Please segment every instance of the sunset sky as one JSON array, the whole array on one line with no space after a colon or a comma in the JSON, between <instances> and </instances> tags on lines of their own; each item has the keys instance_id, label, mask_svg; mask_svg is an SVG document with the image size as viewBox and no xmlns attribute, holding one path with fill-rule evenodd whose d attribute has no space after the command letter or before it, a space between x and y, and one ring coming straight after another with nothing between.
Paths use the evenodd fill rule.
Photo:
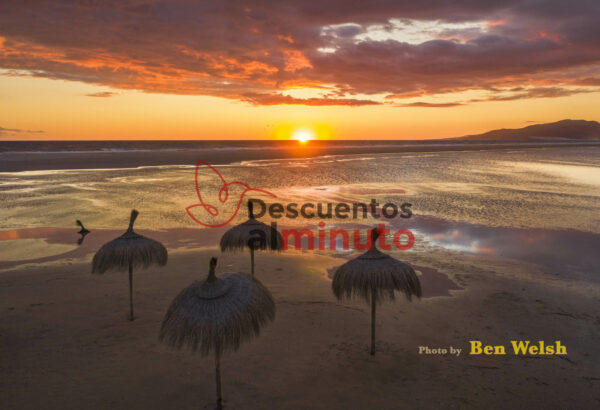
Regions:
<instances>
[{"instance_id":1,"label":"sunset sky","mask_svg":"<svg viewBox=\"0 0 600 410\"><path fill-rule=\"evenodd\" d=\"M80 1L0 1L0 139L254 139L289 138L302 129L322 139L412 139L449 137L477 133L497 128L513 128L568 118L600 121L600 0L585 0L345 1Z\"/></svg>"}]
</instances>

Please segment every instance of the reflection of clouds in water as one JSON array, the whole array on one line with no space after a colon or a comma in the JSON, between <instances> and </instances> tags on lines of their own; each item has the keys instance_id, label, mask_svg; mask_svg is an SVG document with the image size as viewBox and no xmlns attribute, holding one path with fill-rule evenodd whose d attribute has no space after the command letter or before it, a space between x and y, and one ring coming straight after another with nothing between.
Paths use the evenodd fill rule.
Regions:
<instances>
[{"instance_id":1,"label":"reflection of clouds in water","mask_svg":"<svg viewBox=\"0 0 600 410\"><path fill-rule=\"evenodd\" d=\"M304 203L309 201L314 202L344 202L350 204L354 202L364 202L369 203L372 198L382 198L383 203L387 202L385 199L391 196L398 199L398 206L402 203L401 196L407 194L407 190L402 187L397 183L354 183L343 185L299 186L286 188L275 191L278 196L277 202L287 202Z\"/></svg>"},{"instance_id":2,"label":"reflection of clouds in water","mask_svg":"<svg viewBox=\"0 0 600 410\"><path fill-rule=\"evenodd\" d=\"M391 225L399 225L412 230L419 235L422 240L432 245L455 251L496 256L506 258L520 259L542 265L547 271L564 274L567 278L571 275L584 274L589 279L600 280L600 277L594 278L592 274L600 273L600 255L598 251L600 247L600 234L571 230L540 229L532 228L525 229L501 227L490 227L459 222L448 221L440 218L415 216L408 221L393 221Z\"/></svg>"},{"instance_id":3,"label":"reflection of clouds in water","mask_svg":"<svg viewBox=\"0 0 600 410\"><path fill-rule=\"evenodd\" d=\"M122 176L124 177L117 177L111 178L109 179L115 182L131 184L148 183L152 183L160 181L165 181L169 179L167 178L152 178L148 177L146 178Z\"/></svg>"},{"instance_id":4,"label":"reflection of clouds in water","mask_svg":"<svg viewBox=\"0 0 600 410\"><path fill-rule=\"evenodd\" d=\"M265 160L263 161L260 160L256 161L243 161L238 164L230 165L226 165L229 167L236 166L259 167L265 167L278 166L281 164L278 162L274 162L269 160ZM220 168L225 166L219 165L215 166Z\"/></svg>"},{"instance_id":5,"label":"reflection of clouds in water","mask_svg":"<svg viewBox=\"0 0 600 410\"><path fill-rule=\"evenodd\" d=\"M291 159L283 161L281 160L264 160L242 161L235 165L247 167L283 167L287 166L292 167L305 167L325 164L340 163L356 161L369 161L378 159L380 160L390 157L380 157L356 155L325 155L317 157L311 158Z\"/></svg>"},{"instance_id":6,"label":"reflection of clouds in water","mask_svg":"<svg viewBox=\"0 0 600 410\"><path fill-rule=\"evenodd\" d=\"M479 183L470 183L448 182L443 182L427 181L429 182L412 183L407 185L414 191L418 193L430 193L443 192L455 194L461 193L462 194L483 194L487 189L488 185Z\"/></svg>"},{"instance_id":7,"label":"reflection of clouds in water","mask_svg":"<svg viewBox=\"0 0 600 410\"><path fill-rule=\"evenodd\" d=\"M600 186L600 167L591 165L587 166L576 165L571 162L567 163L524 162L506 162L502 165L511 167L528 172L537 172L553 176L564 180L568 180L576 183Z\"/></svg>"},{"instance_id":8,"label":"reflection of clouds in water","mask_svg":"<svg viewBox=\"0 0 600 410\"><path fill-rule=\"evenodd\" d=\"M93 191L98 191L99 189L100 188L96 188L97 183L64 183L60 186L70 187L75 189L79 189Z\"/></svg>"},{"instance_id":9,"label":"reflection of clouds in water","mask_svg":"<svg viewBox=\"0 0 600 410\"><path fill-rule=\"evenodd\" d=\"M42 181L38 181L29 179L25 180L21 180L20 178L11 178L3 177L4 180L0 180L0 187L8 186L8 187L12 186L27 185L35 185L45 183Z\"/></svg>"},{"instance_id":10,"label":"reflection of clouds in water","mask_svg":"<svg viewBox=\"0 0 600 410\"><path fill-rule=\"evenodd\" d=\"M341 162L358 161L367 161L374 160L377 158L373 157L360 157L356 158L347 158L337 159L336 162Z\"/></svg>"}]
</instances>

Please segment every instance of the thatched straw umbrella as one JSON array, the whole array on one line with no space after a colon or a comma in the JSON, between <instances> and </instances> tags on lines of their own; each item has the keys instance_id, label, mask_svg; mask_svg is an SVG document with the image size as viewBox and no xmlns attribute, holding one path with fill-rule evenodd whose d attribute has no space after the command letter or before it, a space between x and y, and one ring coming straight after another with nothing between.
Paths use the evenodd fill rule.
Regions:
<instances>
[{"instance_id":1,"label":"thatched straw umbrella","mask_svg":"<svg viewBox=\"0 0 600 410\"><path fill-rule=\"evenodd\" d=\"M271 294L260 282L245 274L237 273L224 274L219 277L215 276L216 258L211 258L208 277L204 280L195 282L183 290L172 302L163 320L160 333L160 340L172 347L179 349L186 346L193 351L199 351L202 356L208 355L211 351L215 352L217 408L222 409L220 362L221 354L228 350L237 350L242 342L257 336L262 326L275 318L275 305Z\"/></svg>"},{"instance_id":2,"label":"thatched straw umbrella","mask_svg":"<svg viewBox=\"0 0 600 410\"><path fill-rule=\"evenodd\" d=\"M280 233L274 228L256 220L253 214L253 205L252 201L248 201L248 207L249 219L245 222L235 226L227 231L222 237L220 241L221 251L238 251L247 248L250 250L251 267L251 275L254 276L254 250L281 250L283 241Z\"/></svg>"},{"instance_id":3,"label":"thatched straw umbrella","mask_svg":"<svg viewBox=\"0 0 600 410\"><path fill-rule=\"evenodd\" d=\"M372 249L339 267L335 273L332 283L332 290L339 301L345 298L359 297L371 304L371 355L375 355L375 328L376 304L385 300L394 300L394 290L404 293L410 302L412 295L421 298L421 288L419 280L413 268L407 264L400 261L378 250L375 245L377 239L379 235L377 228L371 230L372 236Z\"/></svg>"},{"instance_id":4,"label":"thatched straw umbrella","mask_svg":"<svg viewBox=\"0 0 600 410\"><path fill-rule=\"evenodd\" d=\"M142 267L145 269L150 265L155 263L161 266L165 265L168 258L168 254L166 249L161 243L145 237L138 234L133 231L133 227L135 220L139 214L137 210L132 210L128 229L123 235L103 245L101 248L94 256L92 264L92 273L96 273L101 274L110 269L124 270L128 268L129 274L130 321L134 320L133 305L133 281L132 274L134 268Z\"/></svg>"}]
</instances>

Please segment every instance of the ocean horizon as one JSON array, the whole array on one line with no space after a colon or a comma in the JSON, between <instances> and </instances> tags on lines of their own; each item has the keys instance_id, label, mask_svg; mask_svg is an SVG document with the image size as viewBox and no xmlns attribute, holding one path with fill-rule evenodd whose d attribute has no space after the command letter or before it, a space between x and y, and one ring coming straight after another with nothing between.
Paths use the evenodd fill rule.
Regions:
<instances>
[{"instance_id":1,"label":"ocean horizon","mask_svg":"<svg viewBox=\"0 0 600 410\"><path fill-rule=\"evenodd\" d=\"M432 140L315 140L304 143L287 140L113 140L75 141L0 141L0 172L12 172L42 170L83 169L172 165L194 165L198 158L210 158L212 164L224 164L245 161L285 158L305 158L332 155L357 155L373 153L397 153L453 151L508 150L515 148L582 147L600 146L599 141L542 139L538 141L482 141L441 139Z\"/></svg>"}]
</instances>

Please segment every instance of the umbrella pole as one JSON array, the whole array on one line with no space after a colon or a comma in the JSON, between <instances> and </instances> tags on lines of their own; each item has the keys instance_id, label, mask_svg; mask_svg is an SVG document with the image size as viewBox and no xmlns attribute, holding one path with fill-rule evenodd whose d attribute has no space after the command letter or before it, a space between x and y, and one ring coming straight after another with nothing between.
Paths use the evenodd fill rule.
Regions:
<instances>
[{"instance_id":1,"label":"umbrella pole","mask_svg":"<svg viewBox=\"0 0 600 410\"><path fill-rule=\"evenodd\" d=\"M371 348L370 353L371 355L375 355L375 325L376 319L375 321L376 315L376 290L372 288L371 297Z\"/></svg>"},{"instance_id":2,"label":"umbrella pole","mask_svg":"<svg viewBox=\"0 0 600 410\"><path fill-rule=\"evenodd\" d=\"M129 267L129 293L130 309L130 313L129 320L132 321L134 320L133 299L133 290L132 292L133 285L132 270L132 266L130 262Z\"/></svg>"},{"instance_id":3,"label":"umbrella pole","mask_svg":"<svg viewBox=\"0 0 600 410\"><path fill-rule=\"evenodd\" d=\"M250 250L251 262L251 274L253 278L254 276L254 250L251 246Z\"/></svg>"},{"instance_id":4,"label":"umbrella pole","mask_svg":"<svg viewBox=\"0 0 600 410\"><path fill-rule=\"evenodd\" d=\"M216 383L217 401L216 410L221 410L222 408L221 384L220 367L220 354L218 346L216 350L215 348L215 356L216 378Z\"/></svg>"}]
</instances>

